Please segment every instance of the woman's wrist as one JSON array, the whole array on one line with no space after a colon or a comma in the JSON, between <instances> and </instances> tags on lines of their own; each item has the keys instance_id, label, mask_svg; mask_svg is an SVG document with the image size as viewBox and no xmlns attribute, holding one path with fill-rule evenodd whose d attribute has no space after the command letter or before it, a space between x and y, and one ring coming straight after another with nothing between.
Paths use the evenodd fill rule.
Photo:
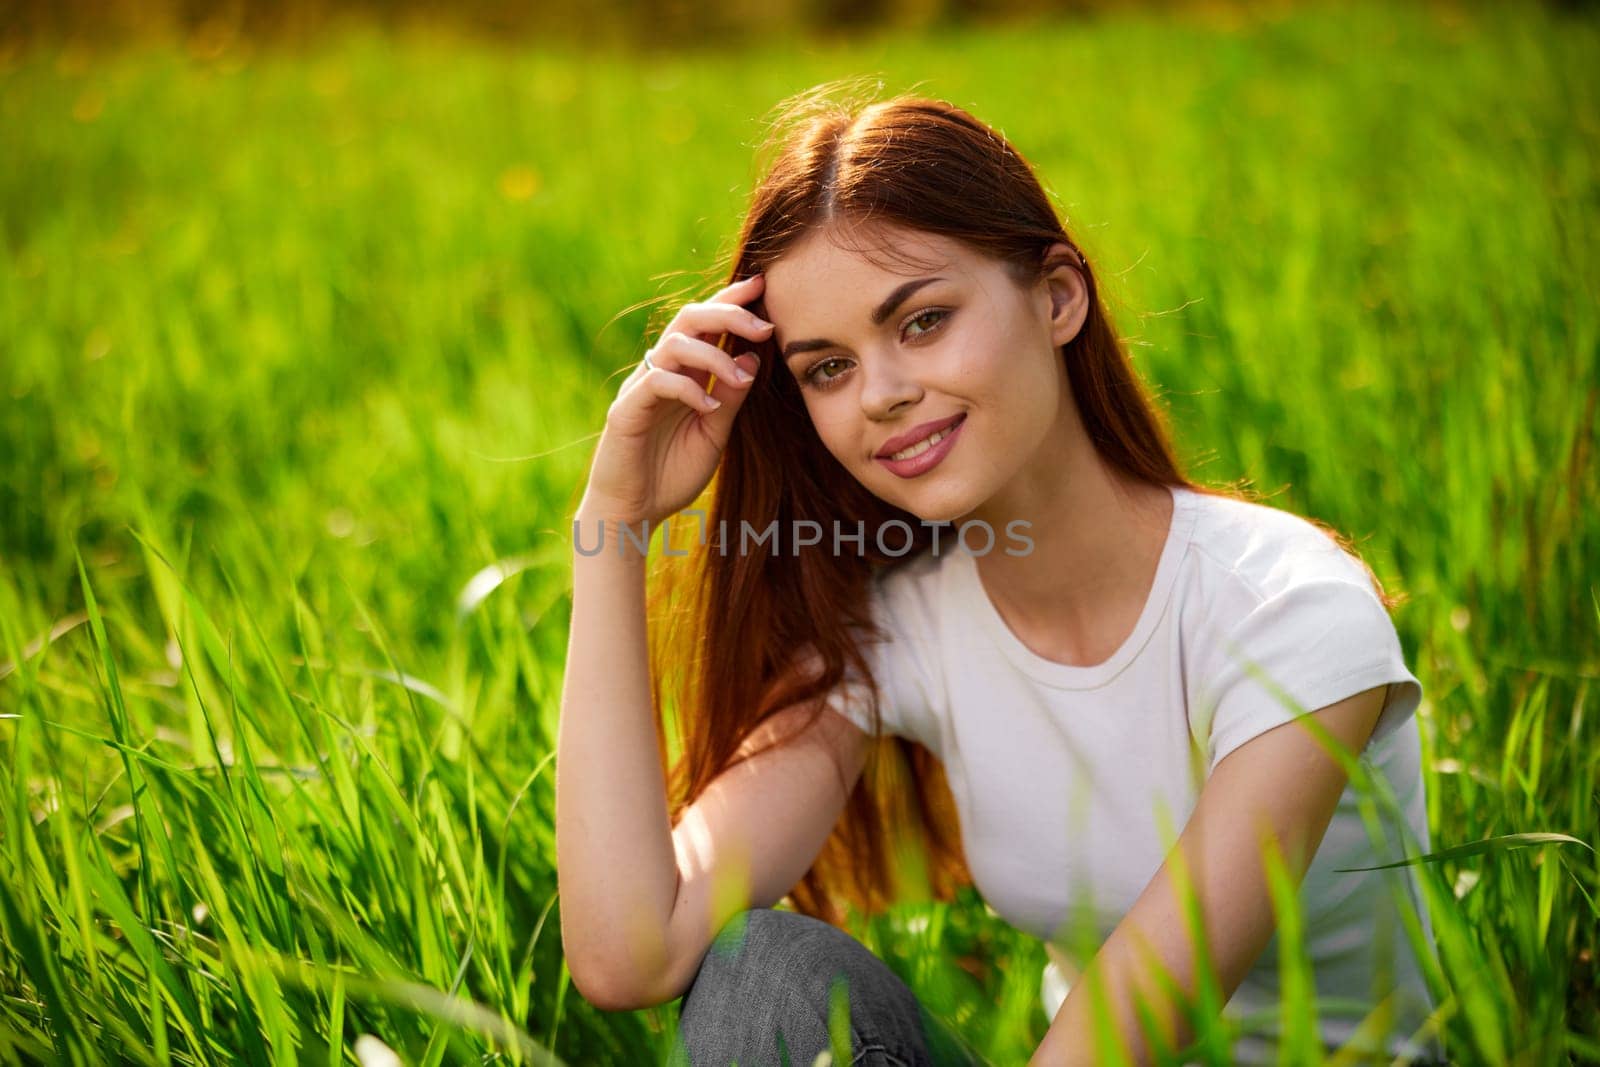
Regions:
<instances>
[{"instance_id":1,"label":"woman's wrist","mask_svg":"<svg viewBox=\"0 0 1600 1067\"><path fill-rule=\"evenodd\" d=\"M574 515L572 530L574 553L577 560L612 559L640 562L648 555L649 540L655 524L647 517L635 515L630 509L616 507L586 497Z\"/></svg>"}]
</instances>

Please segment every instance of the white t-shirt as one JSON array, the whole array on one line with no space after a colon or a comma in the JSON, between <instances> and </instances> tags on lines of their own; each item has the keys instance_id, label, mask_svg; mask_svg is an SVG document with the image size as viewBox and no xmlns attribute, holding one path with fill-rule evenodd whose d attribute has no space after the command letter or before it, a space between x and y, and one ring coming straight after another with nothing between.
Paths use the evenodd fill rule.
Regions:
<instances>
[{"instance_id":1,"label":"white t-shirt","mask_svg":"<svg viewBox=\"0 0 1600 1067\"><path fill-rule=\"evenodd\" d=\"M1432 1005L1399 915L1409 898L1431 947L1431 931L1412 869L1339 874L1429 849L1418 735L1412 719L1422 688L1405 663L1397 635L1361 564L1305 519L1271 507L1177 488L1169 531L1148 599L1131 634L1111 657L1093 667L1060 664L1032 652L1008 627L981 585L975 558L943 537L938 556L928 551L879 575L871 587L873 618L892 638L865 648L883 693L883 730L925 744L944 763L976 889L999 917L1049 943L1052 957L1083 966L1084 927L1094 947L1108 935L1158 869L1195 805L1203 779L1227 753L1295 715L1246 664L1253 663L1301 709L1314 710L1388 682L1387 702L1362 758L1393 791L1400 819L1380 819L1382 842L1375 845L1359 809L1357 788L1347 788L1302 885L1301 902L1322 1038L1330 1047L1346 1044L1374 1003L1374 986L1397 993L1387 1045L1401 1053L1434 1046L1404 1046ZM1278 1017L1279 941L1275 936L1226 1007L1251 1032L1234 1050L1240 1061L1271 1057ZM864 688L853 675L829 699L830 706L871 732Z\"/></svg>"}]
</instances>

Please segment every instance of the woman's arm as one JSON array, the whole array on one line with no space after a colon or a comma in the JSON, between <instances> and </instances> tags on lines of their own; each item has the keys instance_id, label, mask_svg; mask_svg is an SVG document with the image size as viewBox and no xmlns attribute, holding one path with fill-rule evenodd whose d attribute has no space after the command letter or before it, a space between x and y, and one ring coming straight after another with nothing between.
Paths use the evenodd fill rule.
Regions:
<instances>
[{"instance_id":1,"label":"woman's arm","mask_svg":"<svg viewBox=\"0 0 1600 1067\"><path fill-rule=\"evenodd\" d=\"M667 930L677 894L677 869L657 740L646 631L646 554L621 535L620 524L645 523L645 540L660 520L686 507L708 486L759 363L750 353L734 359L722 346L731 334L763 339L773 328L738 303L757 299L764 283L757 276L721 289L710 302L685 304L620 389L609 408L577 516L581 544L594 543L605 523L599 551L589 556L575 550L572 618L557 737L556 840L563 948L574 982L584 996L602 1007L626 1007L641 975L653 980L669 963Z\"/></svg>"},{"instance_id":2,"label":"woman's arm","mask_svg":"<svg viewBox=\"0 0 1600 1067\"><path fill-rule=\"evenodd\" d=\"M604 550L592 556L574 555L573 604L557 740L555 825L562 942L568 967L580 992L602 1009L624 1001L628 993L616 986L621 975L658 973L667 967L665 935L676 892L677 870L663 773L659 763L646 644L645 559L630 543L619 558L617 528L606 528ZM580 507L578 517L586 542L597 536L599 517Z\"/></svg>"},{"instance_id":3,"label":"woman's arm","mask_svg":"<svg viewBox=\"0 0 1600 1067\"><path fill-rule=\"evenodd\" d=\"M1187 880L1197 899L1212 969L1224 1003L1233 994L1270 939L1276 924L1263 857L1269 842L1277 847L1289 876L1297 886L1323 838L1348 779L1343 766L1303 724L1290 722L1259 735L1222 759L1204 785L1195 808L1169 856L1070 991L1030 1063L1030 1067L1113 1062L1124 1055L1136 1063L1150 1062L1151 1046L1140 1025L1135 1005L1142 1000L1169 1047L1181 1047L1192 1038L1179 1006L1160 978L1164 972L1186 998L1199 989L1197 957L1179 886ZM1350 752L1360 752L1373 732L1388 688L1380 685L1315 712L1316 722ZM1098 1048L1095 1035L1096 985L1103 991L1121 1049L1116 1053Z\"/></svg>"},{"instance_id":4,"label":"woman's arm","mask_svg":"<svg viewBox=\"0 0 1600 1067\"><path fill-rule=\"evenodd\" d=\"M613 547L574 561L574 604L557 746L556 829L563 947L578 992L603 1010L630 1010L660 1004L681 995L693 978L715 933L736 911L778 903L810 867L833 829L865 762L870 737L850 720L828 708L809 726L810 705L801 702L775 712L754 729L735 755L743 758L717 776L671 826L656 744L646 651L643 563L630 545L627 559L619 560ZM582 508L586 544L595 535ZM606 545L615 547L617 530L607 530Z\"/></svg>"}]
</instances>

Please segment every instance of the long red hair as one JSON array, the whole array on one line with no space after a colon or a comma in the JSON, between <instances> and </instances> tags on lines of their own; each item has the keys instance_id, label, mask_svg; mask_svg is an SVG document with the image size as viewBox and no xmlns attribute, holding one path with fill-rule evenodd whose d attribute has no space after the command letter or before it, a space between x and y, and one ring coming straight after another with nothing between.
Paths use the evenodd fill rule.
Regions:
<instances>
[{"instance_id":1,"label":"long red hair","mask_svg":"<svg viewBox=\"0 0 1600 1067\"><path fill-rule=\"evenodd\" d=\"M867 607L868 583L877 571L916 557L932 537L919 518L871 495L832 457L811 426L799 388L771 342L740 341L739 350L757 352L762 362L709 488L704 543L673 546L689 555L656 557L652 571L649 631L661 759L669 764L669 732L682 753L666 772L672 823L735 760L751 731L774 712L804 701L813 707L801 729L823 713L821 699L846 679L847 665L877 689L858 641L873 630ZM1006 265L1020 285L1039 278L1047 249L1059 241L1077 249L1028 163L1000 134L957 106L912 94L877 102L834 98L838 84L819 86L780 105L762 154L773 157L753 194L733 258L730 281L762 272L807 234L822 225L885 223L955 239ZM843 926L847 904L868 915L907 893L946 901L971 880L961 845L958 820L942 765L932 752L908 738L878 738L834 832L790 897L796 910ZM1218 492L1191 483L1180 468L1167 432L1112 326L1093 272L1079 249L1090 305L1081 332L1060 350L1087 435L1107 463L1147 483ZM862 554L788 550L786 533L803 521L867 532ZM914 549L895 559L874 554L878 528L895 519L914 530ZM742 523L759 532L777 520L783 552L741 540ZM794 670L800 649L816 652L809 672ZM884 544L904 545L904 528L887 533Z\"/></svg>"}]
</instances>

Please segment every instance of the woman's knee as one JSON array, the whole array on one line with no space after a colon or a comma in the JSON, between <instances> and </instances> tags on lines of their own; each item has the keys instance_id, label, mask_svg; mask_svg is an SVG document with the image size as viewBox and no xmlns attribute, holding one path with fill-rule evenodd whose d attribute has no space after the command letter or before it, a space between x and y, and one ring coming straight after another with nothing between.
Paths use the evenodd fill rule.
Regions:
<instances>
[{"instance_id":1,"label":"woman's knee","mask_svg":"<svg viewBox=\"0 0 1600 1067\"><path fill-rule=\"evenodd\" d=\"M819 919L798 913L762 907L743 910L730 917L713 937L692 986L703 991L708 987L748 989L778 983L789 989L815 979L824 983L856 962L856 951L872 955L847 933Z\"/></svg>"},{"instance_id":2,"label":"woman's knee","mask_svg":"<svg viewBox=\"0 0 1600 1067\"><path fill-rule=\"evenodd\" d=\"M741 1062L764 1062L775 1032L782 1032L789 1052L808 1051L806 1062L829 1043L830 1018L844 1002L853 1047L879 1049L879 1059L864 1062L926 1062L917 1001L909 987L881 960L848 933L811 916L768 908L753 908L736 914L720 928L681 1004L680 1031L696 1052L695 1062L725 1063L723 1057L743 1051Z\"/></svg>"}]
</instances>

